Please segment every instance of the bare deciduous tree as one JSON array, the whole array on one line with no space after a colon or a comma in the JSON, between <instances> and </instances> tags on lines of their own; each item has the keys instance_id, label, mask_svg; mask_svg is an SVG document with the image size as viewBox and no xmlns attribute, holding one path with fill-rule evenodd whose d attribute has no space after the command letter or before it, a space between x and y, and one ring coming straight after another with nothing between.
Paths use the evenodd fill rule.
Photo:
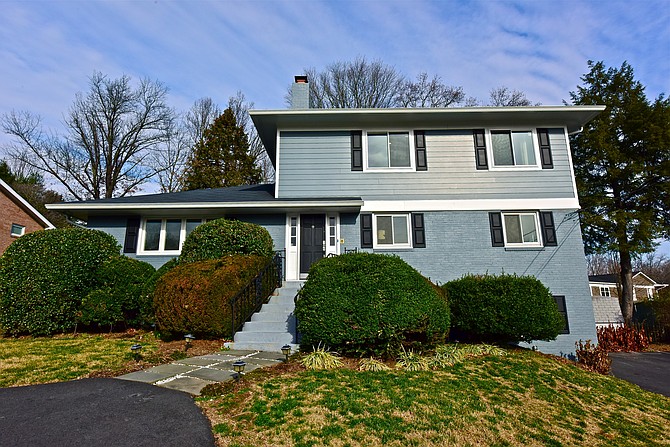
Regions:
<instances>
[{"instance_id":1,"label":"bare deciduous tree","mask_svg":"<svg viewBox=\"0 0 670 447\"><path fill-rule=\"evenodd\" d=\"M88 94L79 93L64 120L67 132L65 136L44 133L39 117L27 112L12 112L2 117L2 126L5 132L13 136L17 141L10 147L9 155L20 162L54 178L64 186L71 196L79 200L118 197L132 193L156 173L148 164L148 157L157 146L165 142L174 119L174 113L165 103L167 88L158 82L142 79L136 88L131 87L131 79L126 76L112 80L100 73L94 73L90 80Z\"/></svg>"},{"instance_id":2,"label":"bare deciduous tree","mask_svg":"<svg viewBox=\"0 0 670 447\"><path fill-rule=\"evenodd\" d=\"M443 84L440 77L436 75L430 80L425 72L418 75L416 81L405 81L404 85L397 99L399 106L413 108L437 107L441 108L448 107L464 103L466 100L465 94L462 87L450 86Z\"/></svg>"},{"instance_id":3,"label":"bare deciduous tree","mask_svg":"<svg viewBox=\"0 0 670 447\"><path fill-rule=\"evenodd\" d=\"M530 106L534 104L526 97L524 92L516 90L512 90L505 86L501 86L490 90L490 106ZM538 102L534 105L540 105Z\"/></svg>"}]
</instances>

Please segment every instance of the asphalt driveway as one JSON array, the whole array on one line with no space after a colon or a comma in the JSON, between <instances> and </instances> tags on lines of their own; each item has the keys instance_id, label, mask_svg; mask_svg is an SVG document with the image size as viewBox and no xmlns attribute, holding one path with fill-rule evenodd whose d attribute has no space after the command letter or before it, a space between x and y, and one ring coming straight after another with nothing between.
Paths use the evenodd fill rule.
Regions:
<instances>
[{"instance_id":1,"label":"asphalt driveway","mask_svg":"<svg viewBox=\"0 0 670 447\"><path fill-rule=\"evenodd\" d=\"M638 385L643 389L664 395L670 398L670 353L666 352L633 352L629 353L610 353L609 355L612 360L611 371L612 375Z\"/></svg>"},{"instance_id":2,"label":"asphalt driveway","mask_svg":"<svg viewBox=\"0 0 670 447\"><path fill-rule=\"evenodd\" d=\"M40 446L65 447L90 446L215 446L209 423L194 402L192 397L184 392L161 388L148 384L123 380L99 378L41 385L0 389L0 447Z\"/></svg>"}]
</instances>

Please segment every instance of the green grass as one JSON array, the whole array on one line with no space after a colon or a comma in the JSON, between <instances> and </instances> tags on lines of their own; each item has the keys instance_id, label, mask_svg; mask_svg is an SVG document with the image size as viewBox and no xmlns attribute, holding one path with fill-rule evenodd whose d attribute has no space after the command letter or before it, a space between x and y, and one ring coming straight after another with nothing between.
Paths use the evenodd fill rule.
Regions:
<instances>
[{"instance_id":1,"label":"green grass","mask_svg":"<svg viewBox=\"0 0 670 447\"><path fill-rule=\"evenodd\" d=\"M84 334L47 337L0 338L0 387L5 387L53 382L77 379L96 372L122 370L127 363L133 359L130 349L131 345L139 341L143 346L143 355L149 355L156 350L157 342L151 333L141 335L141 341L134 337L116 337Z\"/></svg>"},{"instance_id":2,"label":"green grass","mask_svg":"<svg viewBox=\"0 0 670 447\"><path fill-rule=\"evenodd\" d=\"M298 371L288 368L274 374L267 370L249 374L240 384L229 387L226 394L213 398L198 398L199 403L210 419L220 445L241 446L266 446L277 445L301 447L326 445L349 446L402 446L485 445L508 446L535 445L565 446L574 445L635 446L670 445L670 399L643 390L622 380L587 372L573 365L528 351L512 351L505 357L488 356L464 360L445 370L409 372L400 370L369 372L346 369L315 371Z\"/></svg>"}]
</instances>

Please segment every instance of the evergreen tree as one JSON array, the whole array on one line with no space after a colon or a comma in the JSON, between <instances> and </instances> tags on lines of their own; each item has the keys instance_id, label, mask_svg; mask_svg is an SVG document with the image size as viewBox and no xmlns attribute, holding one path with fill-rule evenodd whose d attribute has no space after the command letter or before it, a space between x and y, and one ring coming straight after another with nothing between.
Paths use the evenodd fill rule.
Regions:
<instances>
[{"instance_id":1,"label":"evergreen tree","mask_svg":"<svg viewBox=\"0 0 670 447\"><path fill-rule=\"evenodd\" d=\"M225 187L259 183L261 179L260 169L256 166L254 157L250 154L248 138L242 126L238 125L237 121L231 108L227 108L222 115L215 119L211 126L204 131L202 139L197 143L187 163L184 175L184 190Z\"/></svg>"},{"instance_id":2,"label":"evergreen tree","mask_svg":"<svg viewBox=\"0 0 670 447\"><path fill-rule=\"evenodd\" d=\"M655 239L670 237L670 102L661 95L651 104L646 97L643 85L635 79L632 67L624 61L620 68L605 68L603 62L588 62L590 71L581 78L584 84L571 93L572 102L577 105L605 104L607 109L589 123L581 132L571 138L576 179L582 209L580 213L587 253L617 252L619 256L621 288L620 304L625 321L630 323L633 313L632 257L654 250Z\"/></svg>"}]
</instances>

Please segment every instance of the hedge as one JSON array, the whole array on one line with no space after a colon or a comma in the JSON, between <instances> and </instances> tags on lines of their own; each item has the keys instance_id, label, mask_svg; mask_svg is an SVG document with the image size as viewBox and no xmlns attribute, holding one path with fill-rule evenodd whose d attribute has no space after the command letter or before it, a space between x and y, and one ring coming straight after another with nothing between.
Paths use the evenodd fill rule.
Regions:
<instances>
[{"instance_id":1,"label":"hedge","mask_svg":"<svg viewBox=\"0 0 670 447\"><path fill-rule=\"evenodd\" d=\"M363 253L353 253L323 259L312 265L308 278L300 292L296 304L295 313L298 319L298 329L302 336L301 344L310 347L322 344L344 353L391 355L404 343L419 341L435 342L444 339L449 331L450 316L448 305L441 290L397 256Z\"/></svg>"},{"instance_id":2,"label":"hedge","mask_svg":"<svg viewBox=\"0 0 670 447\"><path fill-rule=\"evenodd\" d=\"M232 337L230 299L236 295L239 290L258 274L269 260L263 256L231 255L217 260L210 260L181 264L170 270L158 280L153 294L156 323L156 328L166 336L189 333L202 337Z\"/></svg>"},{"instance_id":3,"label":"hedge","mask_svg":"<svg viewBox=\"0 0 670 447\"><path fill-rule=\"evenodd\" d=\"M502 342L515 342L537 340L554 340L564 326L564 321L558 311L556 303L549 290L535 277L503 274L498 276L494 275L467 275L459 279L446 283L443 287L447 294L451 307L453 328L457 334L473 341Z\"/></svg>"},{"instance_id":4,"label":"hedge","mask_svg":"<svg viewBox=\"0 0 670 447\"><path fill-rule=\"evenodd\" d=\"M267 230L261 226L254 224L222 218L210 221L195 228L185 239L180 256L180 262L185 263L222 258L227 255L238 254L244 254L271 257L273 253L273 241Z\"/></svg>"},{"instance_id":5,"label":"hedge","mask_svg":"<svg viewBox=\"0 0 670 447\"><path fill-rule=\"evenodd\" d=\"M113 257L118 255L120 248L115 238L110 235L100 231L77 228L68 228L34 232L23 236L12 243L0 259L0 325L5 332L14 335L24 334L47 335L72 329L75 324L75 317L83 298L91 291L97 288L96 272L103 263Z\"/></svg>"},{"instance_id":6,"label":"hedge","mask_svg":"<svg viewBox=\"0 0 670 447\"><path fill-rule=\"evenodd\" d=\"M142 297L142 293L145 285L155 272L154 267L145 262L123 256L116 256L104 262L96 272L96 279L100 284L99 288L91 292L83 299L81 308L78 313L78 321L86 325L95 324L100 326L107 325L112 326L119 323L135 327L145 325L147 316L151 314L153 310L144 308L146 304Z\"/></svg>"}]
</instances>

